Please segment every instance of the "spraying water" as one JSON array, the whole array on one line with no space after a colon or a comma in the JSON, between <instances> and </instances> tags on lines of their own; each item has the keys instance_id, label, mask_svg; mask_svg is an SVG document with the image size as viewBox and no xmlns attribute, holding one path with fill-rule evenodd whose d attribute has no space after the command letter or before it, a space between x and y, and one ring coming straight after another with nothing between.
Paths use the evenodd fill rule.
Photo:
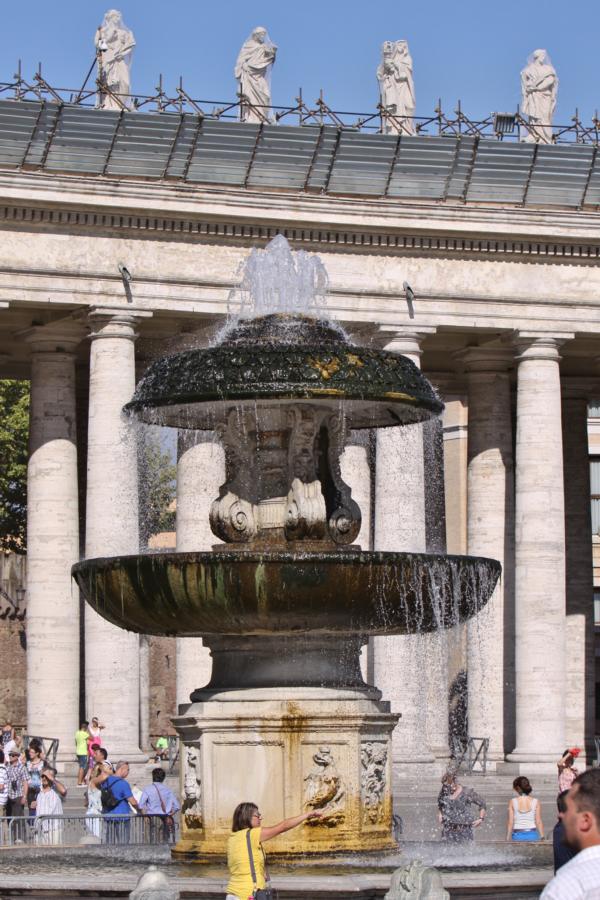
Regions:
<instances>
[{"instance_id":1,"label":"spraying water","mask_svg":"<svg viewBox=\"0 0 600 900\"><path fill-rule=\"evenodd\" d=\"M249 319L276 313L302 315L318 318L326 318L326 297L329 287L327 272L321 258L301 250L294 253L284 235L277 235L264 250L254 248L243 265L240 284L230 293L229 300L230 315L235 319Z\"/></svg>"}]
</instances>

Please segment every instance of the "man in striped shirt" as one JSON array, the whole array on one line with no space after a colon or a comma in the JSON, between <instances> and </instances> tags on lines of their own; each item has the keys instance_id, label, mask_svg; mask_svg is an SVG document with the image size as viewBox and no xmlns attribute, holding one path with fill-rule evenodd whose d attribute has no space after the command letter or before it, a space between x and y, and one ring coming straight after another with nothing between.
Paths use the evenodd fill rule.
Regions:
<instances>
[{"instance_id":1,"label":"man in striped shirt","mask_svg":"<svg viewBox=\"0 0 600 900\"><path fill-rule=\"evenodd\" d=\"M576 851L576 855L572 860L561 867L542 893L540 900L600 900L600 769L596 768L585 771L576 778L566 797L566 812L561 814L564 826L566 844Z\"/></svg>"}]
</instances>

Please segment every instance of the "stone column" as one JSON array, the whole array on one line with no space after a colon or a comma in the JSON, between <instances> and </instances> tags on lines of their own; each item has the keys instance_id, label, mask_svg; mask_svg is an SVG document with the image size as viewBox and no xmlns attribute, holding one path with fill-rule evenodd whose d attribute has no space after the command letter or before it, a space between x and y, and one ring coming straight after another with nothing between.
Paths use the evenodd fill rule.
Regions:
<instances>
[{"instance_id":1,"label":"stone column","mask_svg":"<svg viewBox=\"0 0 600 900\"><path fill-rule=\"evenodd\" d=\"M32 348L29 457L27 480L28 503L27 508L27 726L29 734L59 739L59 762L72 761L74 733L78 726L79 704L79 594L71 580L70 568L79 558L78 483L75 407L75 349L86 333L82 326L71 321L52 327L34 327L23 335Z\"/></svg>"},{"instance_id":2,"label":"stone column","mask_svg":"<svg viewBox=\"0 0 600 900\"><path fill-rule=\"evenodd\" d=\"M371 533L371 489L370 430L364 430L353 431L340 459L341 474L344 482L349 485L353 498L361 510L361 528L355 542L363 549L367 550L371 549L372 538Z\"/></svg>"},{"instance_id":3,"label":"stone column","mask_svg":"<svg viewBox=\"0 0 600 900\"><path fill-rule=\"evenodd\" d=\"M417 424L405 427L381 429L376 432L376 458L374 550L423 552L426 548L424 492L423 428ZM393 734L393 757L395 763L420 764L433 761L434 757L427 744L426 697L428 693L423 636L387 636L374 638L374 668L375 684L382 692L384 700L390 701L392 712L400 713L402 717ZM397 330L386 349L409 357L416 365L420 364L422 333Z\"/></svg>"},{"instance_id":4,"label":"stone column","mask_svg":"<svg viewBox=\"0 0 600 900\"><path fill-rule=\"evenodd\" d=\"M139 747L147 753L150 749L150 664L150 638L146 635L139 635L139 695L140 722Z\"/></svg>"},{"instance_id":5,"label":"stone column","mask_svg":"<svg viewBox=\"0 0 600 900\"><path fill-rule=\"evenodd\" d=\"M467 530L469 555L490 557L501 561L504 574L484 610L468 623L468 732L471 737L490 738L488 760L493 763L504 759L504 716L506 685L513 680L506 673L505 656L506 630L510 629L514 613L513 590L514 544L513 540L514 518L513 496L514 484L510 383L507 370L513 363L513 354L504 349L471 348L461 354L468 376L468 507Z\"/></svg>"},{"instance_id":6,"label":"stone column","mask_svg":"<svg viewBox=\"0 0 600 900\"><path fill-rule=\"evenodd\" d=\"M353 431L340 459L341 474L344 482L349 485L353 498L361 510L361 528L355 542L364 550L372 550L371 505L372 486L371 481L371 432L365 429ZM373 639L361 649L361 669L364 680L372 684L374 677L374 666Z\"/></svg>"},{"instance_id":7,"label":"stone column","mask_svg":"<svg viewBox=\"0 0 600 900\"><path fill-rule=\"evenodd\" d=\"M465 554L467 546L467 457L468 433L466 405L464 396L452 393L444 391L445 408L443 415L444 463L445 501L447 552L454 554Z\"/></svg>"},{"instance_id":8,"label":"stone column","mask_svg":"<svg viewBox=\"0 0 600 900\"><path fill-rule=\"evenodd\" d=\"M556 772L556 761L565 748L565 534L560 372L559 339L555 336L520 334L518 340L518 366L515 524L515 615L516 725L517 745L508 760L518 763L524 772Z\"/></svg>"},{"instance_id":9,"label":"stone column","mask_svg":"<svg viewBox=\"0 0 600 900\"><path fill-rule=\"evenodd\" d=\"M595 710L595 662L593 592L593 566L590 509L590 480L587 423L588 400L586 396L569 396L562 399L565 490L566 582L568 587L566 605L566 746L577 746L586 749L590 764L594 750Z\"/></svg>"},{"instance_id":10,"label":"stone column","mask_svg":"<svg viewBox=\"0 0 600 900\"><path fill-rule=\"evenodd\" d=\"M467 449L468 439L466 386L463 391L462 384L458 384L456 377L452 377L443 386L444 411L443 420L444 487L446 528L446 553L464 555L467 551ZM464 735L467 730L467 647L466 622L453 632L453 640L448 649L448 727L451 737Z\"/></svg>"},{"instance_id":11,"label":"stone column","mask_svg":"<svg viewBox=\"0 0 600 900\"><path fill-rule=\"evenodd\" d=\"M91 328L87 487L86 510L86 558L136 554L139 549L138 499L136 443L131 426L122 415L122 408L132 397L135 386L135 352L136 326L141 318L152 313L134 308L93 308L89 317ZM136 761L142 758L139 746L140 724L139 693L139 636L110 624L86 604L85 635L86 682L86 703L88 716L97 715L106 726L105 738L112 760L121 757Z\"/></svg>"},{"instance_id":12,"label":"stone column","mask_svg":"<svg viewBox=\"0 0 600 900\"><path fill-rule=\"evenodd\" d=\"M210 505L218 495L219 486L225 481L225 460L223 448L211 432L188 432L181 430L178 436L176 539L177 552L207 551L221 542L211 531L209 519ZM212 664L209 650L203 646L201 638L177 638L177 706L190 704L190 694L195 690L204 686L210 679Z\"/></svg>"}]
</instances>

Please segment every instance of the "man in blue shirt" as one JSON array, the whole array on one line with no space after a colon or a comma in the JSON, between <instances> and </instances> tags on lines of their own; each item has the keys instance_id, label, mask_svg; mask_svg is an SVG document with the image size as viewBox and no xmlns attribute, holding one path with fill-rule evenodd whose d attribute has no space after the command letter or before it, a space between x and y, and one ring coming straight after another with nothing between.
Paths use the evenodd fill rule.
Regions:
<instances>
[{"instance_id":1,"label":"man in blue shirt","mask_svg":"<svg viewBox=\"0 0 600 900\"><path fill-rule=\"evenodd\" d=\"M175 839L175 827L174 814L180 810L180 804L173 792L163 784L165 777L165 772L161 767L157 767L152 770L152 784L144 788L139 803L139 809L147 816L151 816L150 825L151 843L158 843L161 836L165 843Z\"/></svg>"},{"instance_id":2,"label":"man in blue shirt","mask_svg":"<svg viewBox=\"0 0 600 900\"><path fill-rule=\"evenodd\" d=\"M117 803L109 808L103 801L103 815L106 820L105 843L129 843L131 807L137 809L138 805L127 779L129 772L129 765L127 761L120 760L116 763L114 775L105 771L92 781L93 786L97 787L101 790L108 789Z\"/></svg>"}]
</instances>

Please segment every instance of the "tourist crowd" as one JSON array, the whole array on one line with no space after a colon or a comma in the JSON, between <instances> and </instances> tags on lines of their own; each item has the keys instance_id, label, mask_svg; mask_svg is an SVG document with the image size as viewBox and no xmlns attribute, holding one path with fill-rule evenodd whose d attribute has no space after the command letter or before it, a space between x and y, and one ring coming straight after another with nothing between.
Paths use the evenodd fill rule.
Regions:
<instances>
[{"instance_id":1,"label":"tourist crowd","mask_svg":"<svg viewBox=\"0 0 600 900\"><path fill-rule=\"evenodd\" d=\"M91 835L110 843L129 843L132 816L146 816L150 842L173 841L175 832L175 814L181 809L175 794L164 784L165 772L160 766L152 769L152 782L142 789L132 788L128 781L129 763L120 759L113 765L103 744L102 733L104 727L95 716L91 722L83 722L75 735L75 751L78 764L77 786L85 789L86 828ZM12 821L11 839L22 843L32 832L39 843L55 844L62 843L64 815L63 802L67 795L67 788L57 777L57 771L46 758L41 740L33 736L26 745L10 723L5 723L0 734L0 838L6 840L6 825ZM168 753L168 740L161 736L153 746L153 760L162 761Z\"/></svg>"}]
</instances>

